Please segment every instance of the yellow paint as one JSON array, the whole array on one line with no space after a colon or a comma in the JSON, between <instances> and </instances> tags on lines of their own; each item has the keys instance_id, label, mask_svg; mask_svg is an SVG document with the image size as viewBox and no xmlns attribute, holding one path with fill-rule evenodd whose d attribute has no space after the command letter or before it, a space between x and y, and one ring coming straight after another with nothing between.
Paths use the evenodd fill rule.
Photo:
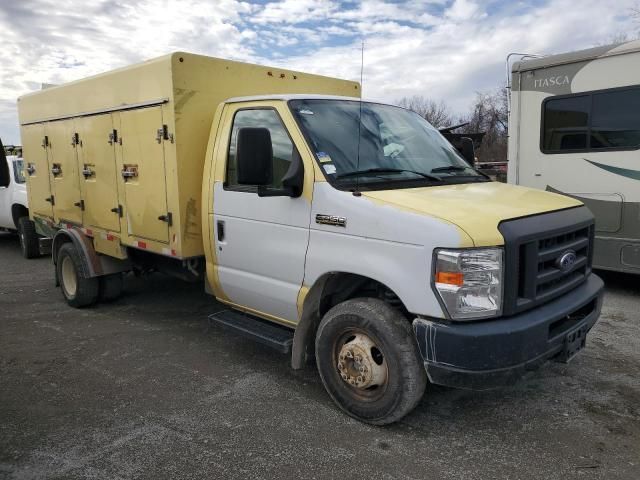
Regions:
<instances>
[{"instance_id":1,"label":"yellow paint","mask_svg":"<svg viewBox=\"0 0 640 480\"><path fill-rule=\"evenodd\" d=\"M304 309L304 302L309 292L310 288L308 287L303 285L300 289L297 298L297 306L298 318L298 322L301 320Z\"/></svg>"},{"instance_id":2,"label":"yellow paint","mask_svg":"<svg viewBox=\"0 0 640 480\"><path fill-rule=\"evenodd\" d=\"M114 130L112 115L108 113L78 119L78 130L79 136L82 140L78 146L78 163L80 170L85 169L92 174L79 176L81 195L85 202L85 209L83 213L83 225L118 232L120 228L120 218L117 212L110 211L119 205L118 189L112 187L117 184L119 172L116 167L115 146L107 141L104 132Z\"/></svg>"},{"instance_id":3,"label":"yellow paint","mask_svg":"<svg viewBox=\"0 0 640 480\"><path fill-rule=\"evenodd\" d=\"M210 133L216 107L229 97L289 93L329 94L359 97L360 89L356 82L184 53L177 52L150 61L29 94L17 99L26 160L32 158L41 164L36 175L27 182L34 215L49 218L53 213L44 199L50 196L43 172L49 172L51 163L38 147L48 128L56 135L56 143L49 156L63 158L68 162L64 181L58 183L62 194L61 203L56 197L56 219L69 220L95 229L113 227L113 212L106 210L107 197L116 196L125 213L120 223L121 243L135 247L136 241L146 241L149 250L161 253L163 248L175 249L178 259L204 255L203 222L213 199L209 198L203 209L201 193L213 184L202 185L212 179L206 165L213 159L214 151L207 156L207 140L218 133ZM105 195L104 206L91 210L91 220L82 218L82 213L72 204L84 198L86 208L97 203L86 188L80 188L79 172L86 162L82 155L69 155L72 133L79 133L85 149L98 152L94 163L107 162L111 154L95 142L107 142L109 133L105 122L87 133L84 120L101 111L100 115L111 115L113 124L123 142L115 147L117 181L109 181L108 194L98 185L91 186ZM138 179L125 182L119 173L126 165L137 165L140 169ZM305 195L310 201L314 166L305 178ZM155 142L156 133L164 124L172 137ZM169 227L156 217L172 212L173 226ZM305 144L296 127L291 129L296 144ZM69 151L60 157L54 148L64 148ZM153 107L135 108L136 105L156 103ZM285 122L289 128L293 120L289 118ZM92 145L84 145L84 136ZM279 112L287 108L281 103Z\"/></svg>"},{"instance_id":4,"label":"yellow paint","mask_svg":"<svg viewBox=\"0 0 640 480\"><path fill-rule=\"evenodd\" d=\"M504 220L527 216L582 205L579 201L568 197L538 190L494 182L456 185L364 192L363 196L377 202L442 219L456 225L467 233L473 240L475 246L503 245L504 240L497 228L499 223Z\"/></svg>"},{"instance_id":5,"label":"yellow paint","mask_svg":"<svg viewBox=\"0 0 640 480\"><path fill-rule=\"evenodd\" d=\"M70 222L80 224L82 220L82 211L78 203L81 199L77 158L77 145L72 145L72 135L77 130L73 118L60 122L49 122L45 124L45 134L48 138L49 143L47 153L50 178L51 192L55 198L53 209L54 219L58 222ZM54 167L59 169L61 173L54 174Z\"/></svg>"},{"instance_id":6,"label":"yellow paint","mask_svg":"<svg viewBox=\"0 0 640 480\"><path fill-rule=\"evenodd\" d=\"M42 146L42 142L44 138L44 124L36 124L22 127L21 134L26 168L31 167L35 169L31 175L26 171L26 176L29 210L32 219L36 216L41 216L47 219L52 219L53 215L53 211L51 203L45 200L51 196L50 179L50 174L47 159L47 149Z\"/></svg>"},{"instance_id":7,"label":"yellow paint","mask_svg":"<svg viewBox=\"0 0 640 480\"><path fill-rule=\"evenodd\" d=\"M116 258L121 259L126 259L127 257L126 250L122 246L118 238L112 240L108 240L100 235L93 237L93 245L96 252Z\"/></svg>"}]
</instances>

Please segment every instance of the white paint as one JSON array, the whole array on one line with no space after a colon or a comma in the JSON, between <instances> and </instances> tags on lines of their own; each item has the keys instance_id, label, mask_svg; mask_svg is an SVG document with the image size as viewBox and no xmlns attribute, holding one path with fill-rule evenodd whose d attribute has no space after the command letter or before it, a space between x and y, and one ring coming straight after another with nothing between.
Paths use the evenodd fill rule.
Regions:
<instances>
[{"instance_id":1,"label":"white paint","mask_svg":"<svg viewBox=\"0 0 640 480\"><path fill-rule=\"evenodd\" d=\"M11 209L13 205L18 204L27 208L27 192L25 183L16 183L14 172L14 167L13 162L18 158L14 156L6 156L9 171L10 181L8 187L0 187L0 228L15 229L15 225L12 218Z\"/></svg>"},{"instance_id":2,"label":"white paint","mask_svg":"<svg viewBox=\"0 0 640 480\"><path fill-rule=\"evenodd\" d=\"M310 204L306 198L272 197L258 197L257 193L230 191L224 190L221 182L216 182L214 189L214 230L213 234L218 262L218 276L223 289L231 302L291 321L297 321L297 296L303 280L305 258L309 235ZM224 241L218 241L217 222L224 222Z\"/></svg>"},{"instance_id":3,"label":"white paint","mask_svg":"<svg viewBox=\"0 0 640 480\"><path fill-rule=\"evenodd\" d=\"M286 197L259 197L254 193L226 191L218 181L214 187L214 239L218 264L219 281L226 295L234 303L292 321L297 322L297 297L302 283L310 287L324 274L334 272L354 273L374 279L386 285L400 297L411 313L443 318L444 314L430 286L432 251L438 247L457 247L462 244L461 233L456 226L442 220L382 204L335 189L326 182L315 183L312 206L303 198L293 199ZM346 227L318 224L314 221L316 214L336 215L347 218ZM219 241L217 235L218 222L224 222L224 239Z\"/></svg>"}]
</instances>

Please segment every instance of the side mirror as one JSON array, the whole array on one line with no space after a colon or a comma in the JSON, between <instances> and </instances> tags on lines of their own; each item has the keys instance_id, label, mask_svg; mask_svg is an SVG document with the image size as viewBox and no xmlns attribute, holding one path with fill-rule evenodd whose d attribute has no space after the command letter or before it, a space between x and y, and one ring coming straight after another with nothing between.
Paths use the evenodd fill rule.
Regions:
<instances>
[{"instance_id":1,"label":"side mirror","mask_svg":"<svg viewBox=\"0 0 640 480\"><path fill-rule=\"evenodd\" d=\"M461 137L460 140L460 150L459 150L463 157L467 162L470 166L475 167L475 154L473 140L468 137Z\"/></svg>"},{"instance_id":2,"label":"side mirror","mask_svg":"<svg viewBox=\"0 0 640 480\"><path fill-rule=\"evenodd\" d=\"M269 129L261 128L245 127L238 130L236 153L237 173L237 182L242 185L263 186L270 185L273 181L273 154L271 138Z\"/></svg>"},{"instance_id":3,"label":"side mirror","mask_svg":"<svg viewBox=\"0 0 640 480\"><path fill-rule=\"evenodd\" d=\"M0 187L8 187L10 183L10 175L9 166L6 157L3 144L0 139Z\"/></svg>"}]
</instances>

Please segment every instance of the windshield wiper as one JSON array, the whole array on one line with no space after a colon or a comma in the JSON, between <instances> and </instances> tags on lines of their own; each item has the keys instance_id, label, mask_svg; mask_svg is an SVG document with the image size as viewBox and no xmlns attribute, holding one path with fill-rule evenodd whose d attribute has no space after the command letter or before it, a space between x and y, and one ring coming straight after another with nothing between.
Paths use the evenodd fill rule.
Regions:
<instances>
[{"instance_id":1,"label":"windshield wiper","mask_svg":"<svg viewBox=\"0 0 640 480\"><path fill-rule=\"evenodd\" d=\"M449 165L447 166L432 168L431 173L433 173L444 172L442 173L457 171L463 171L471 168L472 167L460 166L453 165Z\"/></svg>"},{"instance_id":2,"label":"windshield wiper","mask_svg":"<svg viewBox=\"0 0 640 480\"><path fill-rule=\"evenodd\" d=\"M405 169L385 168L370 168L372 169L361 170L349 172L342 174L337 175L336 179L346 178L356 176L364 175L368 174L385 173L411 173L428 179L434 181L440 182L443 181L439 177L425 173L417 171Z\"/></svg>"}]
</instances>

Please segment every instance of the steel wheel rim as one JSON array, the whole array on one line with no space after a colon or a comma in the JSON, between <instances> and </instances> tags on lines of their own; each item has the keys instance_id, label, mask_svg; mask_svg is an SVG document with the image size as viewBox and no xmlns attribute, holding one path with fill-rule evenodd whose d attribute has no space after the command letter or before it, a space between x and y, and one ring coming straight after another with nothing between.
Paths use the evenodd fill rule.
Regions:
<instances>
[{"instance_id":1,"label":"steel wheel rim","mask_svg":"<svg viewBox=\"0 0 640 480\"><path fill-rule=\"evenodd\" d=\"M385 393L389 380L389 372L385 354L380 345L370 334L358 329L352 329L339 336L334 346L333 359L335 372L342 386L350 391L352 395L363 401L376 401Z\"/></svg>"},{"instance_id":2,"label":"steel wheel rim","mask_svg":"<svg viewBox=\"0 0 640 480\"><path fill-rule=\"evenodd\" d=\"M71 297L75 296L77 289L77 279L76 272L74 267L73 262L69 256L65 256L62 260L61 270L62 282L65 292Z\"/></svg>"}]
</instances>

